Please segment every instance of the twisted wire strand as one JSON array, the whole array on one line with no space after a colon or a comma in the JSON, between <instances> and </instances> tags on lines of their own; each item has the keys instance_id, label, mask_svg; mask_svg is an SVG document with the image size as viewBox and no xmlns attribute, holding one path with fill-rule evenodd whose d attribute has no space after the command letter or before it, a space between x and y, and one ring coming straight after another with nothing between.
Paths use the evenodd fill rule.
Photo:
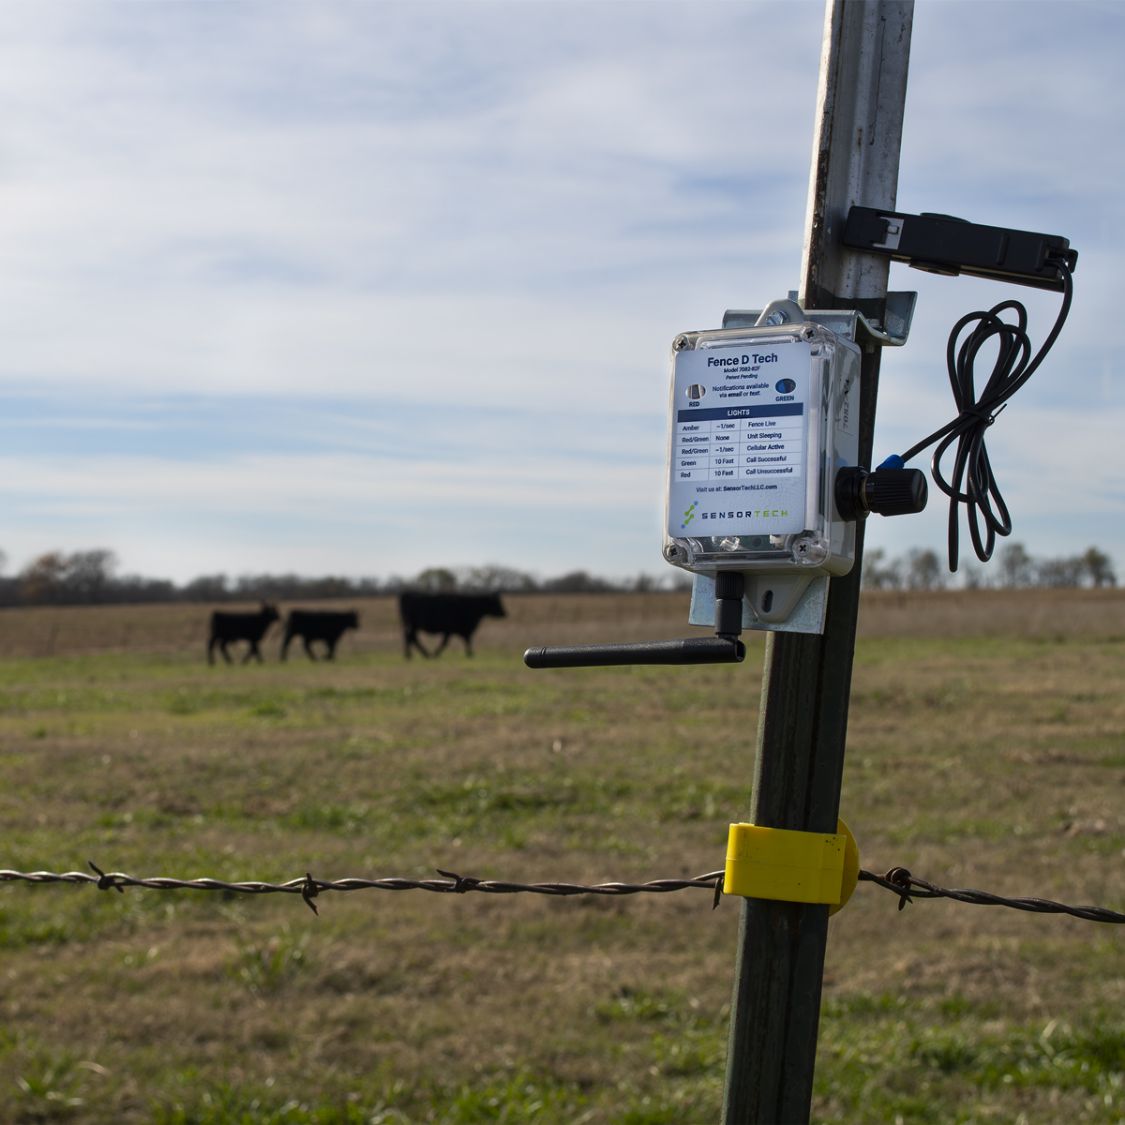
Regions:
<instances>
[{"instance_id":1,"label":"twisted wire strand","mask_svg":"<svg viewBox=\"0 0 1125 1125\"><path fill-rule=\"evenodd\" d=\"M313 899L323 892L369 890L403 891L420 890L438 893L459 893L476 892L496 894L530 893L563 897L581 895L621 896L642 893L665 893L691 888L714 890L721 885L723 871L717 871L686 879L659 879L637 884L619 882L585 885L563 882L524 883L476 878L438 869L439 878L412 879L396 877L374 879L348 878L333 880L316 879L311 874L279 883L256 881L231 882L210 878L183 879L167 877L137 877L121 872L104 872L90 861L94 874L78 871L55 873L46 871L24 872L0 869L0 882L95 884L98 889L123 891L127 887L167 890L221 891L242 894L298 893L314 912L318 912Z\"/></svg>"},{"instance_id":2,"label":"twisted wire strand","mask_svg":"<svg viewBox=\"0 0 1125 1125\"><path fill-rule=\"evenodd\" d=\"M413 879L396 877L323 880L307 875L279 883L259 881L227 881L211 878L136 877L122 872L104 872L90 861L94 874L80 871L57 873L46 871L22 872L0 868L0 883L19 882L34 884L92 884L101 890L116 890L122 894L127 886L160 890L197 890L247 894L299 894L314 913L319 913L314 899L322 893L367 890L403 891L420 890L438 893L536 894L559 897L586 895L619 896L648 893L667 893L690 889L710 890L717 906L722 893L724 871L713 871L690 878L665 878L640 883L610 882L588 885L557 881L529 883L482 879L437 869L438 878ZM1125 924L1125 914L1099 906L1073 906L1037 897L1011 898L979 890L943 888L915 876L905 868L896 867L881 875L860 869L859 880L872 883L898 896L900 910L915 899L945 898L972 905L1002 906L1033 913L1061 914L1099 923Z\"/></svg>"},{"instance_id":3,"label":"twisted wire strand","mask_svg":"<svg viewBox=\"0 0 1125 1125\"><path fill-rule=\"evenodd\" d=\"M881 876L862 869L859 874L860 881L871 882L898 895L900 911L915 898L928 899L945 898L973 905L1002 906L1028 912L1044 914L1063 914L1085 920L1113 924L1125 924L1125 914L1099 906L1074 906L1036 897L1011 898L976 889L943 888L915 876L904 868L894 868Z\"/></svg>"}]
</instances>

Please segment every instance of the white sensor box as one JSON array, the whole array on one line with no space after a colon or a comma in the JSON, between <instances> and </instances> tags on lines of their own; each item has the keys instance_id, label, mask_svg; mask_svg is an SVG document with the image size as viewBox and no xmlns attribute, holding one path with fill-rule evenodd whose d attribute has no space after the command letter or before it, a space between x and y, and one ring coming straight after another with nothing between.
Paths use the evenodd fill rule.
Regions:
<instances>
[{"instance_id":1,"label":"white sensor box","mask_svg":"<svg viewBox=\"0 0 1125 1125\"><path fill-rule=\"evenodd\" d=\"M786 620L815 576L847 574L855 560L855 523L839 517L834 498L836 472L858 462L860 349L853 341L807 321L780 325L683 333L673 343L664 557L671 563L697 574L713 575L725 569L745 572L749 610L764 624Z\"/></svg>"}]
</instances>

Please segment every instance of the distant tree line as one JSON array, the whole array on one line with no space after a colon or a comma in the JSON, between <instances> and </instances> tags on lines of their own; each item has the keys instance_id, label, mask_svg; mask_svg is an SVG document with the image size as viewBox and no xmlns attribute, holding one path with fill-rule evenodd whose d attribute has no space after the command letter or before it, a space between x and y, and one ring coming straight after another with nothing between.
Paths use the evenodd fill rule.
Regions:
<instances>
[{"instance_id":1,"label":"distant tree line","mask_svg":"<svg viewBox=\"0 0 1125 1125\"><path fill-rule=\"evenodd\" d=\"M102 548L68 553L53 551L42 554L11 577L3 574L7 556L0 550L0 606L118 604L161 602L211 603L361 598L396 594L405 589L436 591L497 591L503 593L611 593L687 589L691 578L680 570L671 570L659 579L643 573L627 579L608 579L578 569L547 580L511 567L492 565L459 568L429 567L411 578L393 576L386 578L309 577L292 574L262 574L231 577L221 573L200 576L180 585L170 580L117 574L118 560L113 550ZM865 553L863 576L865 590L934 590L946 588L1116 587L1116 577L1109 557L1094 546L1073 557L1035 558L1018 542L1002 548L987 569L964 565L958 575L950 575L936 551L915 548L902 557L889 558L879 548Z\"/></svg>"},{"instance_id":2,"label":"distant tree line","mask_svg":"<svg viewBox=\"0 0 1125 1125\"><path fill-rule=\"evenodd\" d=\"M1018 542L1002 547L987 568L975 565L963 565L957 575L951 575L936 551L915 548L902 557L888 558L883 550L877 549L866 552L862 579L864 588L874 590L936 590L956 585L963 588L1044 588L1115 587L1117 582L1111 559L1093 545L1077 556L1035 558Z\"/></svg>"},{"instance_id":3,"label":"distant tree line","mask_svg":"<svg viewBox=\"0 0 1125 1125\"><path fill-rule=\"evenodd\" d=\"M579 569L547 580L513 568L495 565L460 568L431 567L410 578L392 576L387 578L309 577L293 574L254 574L231 577L221 573L200 576L180 585L170 580L118 574L118 559L113 551L101 548L70 553L53 551L42 554L13 576L0 575L0 606L45 605L130 604L161 602L211 603L362 598L396 594L403 590L586 593L632 592L687 587L691 581L679 571L659 579L643 574L624 580L606 579ZM7 557L0 550L0 573Z\"/></svg>"}]
</instances>

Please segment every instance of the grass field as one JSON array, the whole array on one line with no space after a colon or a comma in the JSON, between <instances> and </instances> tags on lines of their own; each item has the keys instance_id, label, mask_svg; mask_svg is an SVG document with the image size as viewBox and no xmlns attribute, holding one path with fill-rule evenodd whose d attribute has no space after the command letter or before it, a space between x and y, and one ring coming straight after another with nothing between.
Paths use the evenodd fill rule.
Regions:
<instances>
[{"instance_id":1,"label":"grass field","mask_svg":"<svg viewBox=\"0 0 1125 1125\"><path fill-rule=\"evenodd\" d=\"M746 816L760 686L761 638L740 668L526 671L518 657L527 644L689 635L684 595L509 598L509 619L484 622L473 661L454 643L440 661L403 660L391 601L366 602L335 663L278 662L275 632L263 666L205 665L206 609L197 606L4 611L0 623L0 867L22 871L86 869L232 880L433 875L439 867L486 879L592 882L692 876L722 867L728 821ZM695 890L618 899L363 892L321 895L318 918L296 897L12 884L0 885L0 1120L303 1125L434 1122L701 1123L718 1120L739 904ZM1125 909L1125 596L1112 592L984 592L869 597L862 612L842 809L871 871L902 864L936 883ZM944 902L918 902L899 913L894 896L864 883L831 924L814 1108L817 1122L1123 1122L1125 1118L1125 927Z\"/></svg>"}]
</instances>

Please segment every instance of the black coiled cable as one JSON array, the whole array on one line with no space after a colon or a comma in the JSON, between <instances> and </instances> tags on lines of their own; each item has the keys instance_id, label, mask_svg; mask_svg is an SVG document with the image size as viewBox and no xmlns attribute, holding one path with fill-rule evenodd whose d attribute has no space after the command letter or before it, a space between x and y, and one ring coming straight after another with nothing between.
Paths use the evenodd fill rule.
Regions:
<instances>
[{"instance_id":1,"label":"black coiled cable","mask_svg":"<svg viewBox=\"0 0 1125 1125\"><path fill-rule=\"evenodd\" d=\"M1007 536L1012 530L1010 515L993 474L985 443L985 433L1007 402L1030 378L1055 342L1069 314L1073 290L1071 271L1061 259L1057 264L1063 284L1063 299L1055 324L1037 353L1032 356L1032 345L1027 333L1027 311L1021 302L1007 299L987 311L975 311L961 318L952 329L947 346L947 368L958 414L953 420L887 463L903 464L936 441L937 445L931 461L931 473L936 486L950 498L948 541L950 571L957 571L959 543L958 508L963 503L975 552L982 563L991 559L997 536ZM975 364L982 349L993 342L998 346L996 360L985 386L977 396ZM942 470L941 459L956 444L952 473L947 479ZM1014 322L1003 319L1006 312L1014 313Z\"/></svg>"}]
</instances>

